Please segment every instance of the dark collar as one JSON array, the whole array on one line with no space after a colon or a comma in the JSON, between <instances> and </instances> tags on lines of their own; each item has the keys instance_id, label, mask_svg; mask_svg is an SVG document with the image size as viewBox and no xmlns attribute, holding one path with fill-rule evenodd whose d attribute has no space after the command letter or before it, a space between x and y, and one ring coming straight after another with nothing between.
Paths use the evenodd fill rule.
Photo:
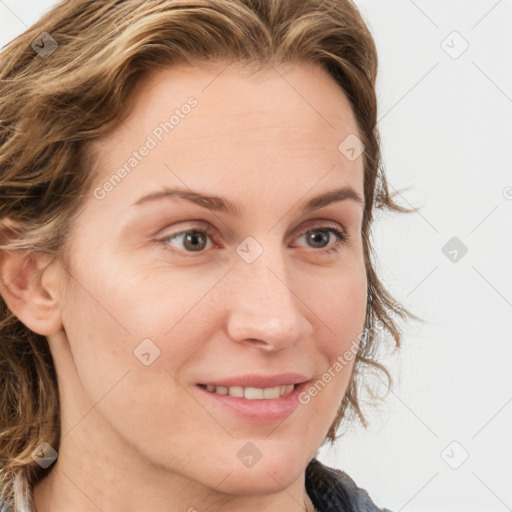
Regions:
<instances>
[{"instance_id":1,"label":"dark collar","mask_svg":"<svg viewBox=\"0 0 512 512\"><path fill-rule=\"evenodd\" d=\"M387 509L379 509L372 501L365 490L358 487L355 483L347 474L340 470L334 469L324 465L314 458L311 460L306 469L305 482L306 490L316 509L320 512L392 512Z\"/></svg>"}]
</instances>

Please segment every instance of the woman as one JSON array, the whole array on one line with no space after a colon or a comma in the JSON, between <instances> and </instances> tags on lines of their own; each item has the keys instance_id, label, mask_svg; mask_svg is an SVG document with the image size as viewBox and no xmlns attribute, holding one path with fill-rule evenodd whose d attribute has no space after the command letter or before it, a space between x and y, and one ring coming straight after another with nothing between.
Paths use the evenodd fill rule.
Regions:
<instances>
[{"instance_id":1,"label":"woman","mask_svg":"<svg viewBox=\"0 0 512 512\"><path fill-rule=\"evenodd\" d=\"M0 72L1 305L0 358L2 366L0 493L3 510L37 512L106 510L199 511L381 511L345 472L328 468L314 459L322 443L334 441L342 423L358 417L366 426L357 393L369 369L389 373L376 359L378 334L387 331L399 347L400 333L393 317L415 316L395 303L375 274L369 235L375 207L403 211L389 194L380 161L375 90L377 59L374 41L356 7L348 0L131 0L121 1L65 0L3 50Z\"/></svg>"}]
</instances>

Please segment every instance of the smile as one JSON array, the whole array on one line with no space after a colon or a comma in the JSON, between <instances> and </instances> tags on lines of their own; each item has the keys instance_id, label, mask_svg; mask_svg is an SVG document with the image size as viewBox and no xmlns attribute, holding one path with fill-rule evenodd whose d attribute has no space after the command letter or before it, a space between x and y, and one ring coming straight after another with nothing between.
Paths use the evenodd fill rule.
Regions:
<instances>
[{"instance_id":1,"label":"smile","mask_svg":"<svg viewBox=\"0 0 512 512\"><path fill-rule=\"evenodd\" d=\"M286 373L274 376L250 375L234 377L227 377L214 381L198 383L196 388L204 399L204 405L217 417L235 418L245 423L262 424L271 424L280 423L300 407L299 395L310 383L311 377L296 373Z\"/></svg>"},{"instance_id":2,"label":"smile","mask_svg":"<svg viewBox=\"0 0 512 512\"><path fill-rule=\"evenodd\" d=\"M201 387L209 392L221 395L228 395L232 397L243 398L250 400L275 399L287 395L293 391L295 386L294 384L285 385L265 388L234 386L229 387L223 386L205 385L199 386Z\"/></svg>"}]
</instances>

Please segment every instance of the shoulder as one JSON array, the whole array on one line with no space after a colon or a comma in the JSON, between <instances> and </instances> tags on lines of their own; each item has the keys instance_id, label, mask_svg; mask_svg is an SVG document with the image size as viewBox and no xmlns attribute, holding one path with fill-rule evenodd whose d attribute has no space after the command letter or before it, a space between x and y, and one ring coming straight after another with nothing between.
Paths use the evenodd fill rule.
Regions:
<instances>
[{"instance_id":1,"label":"shoulder","mask_svg":"<svg viewBox=\"0 0 512 512\"><path fill-rule=\"evenodd\" d=\"M366 490L358 487L352 478L343 471L326 466L315 459L312 459L306 469L306 490L316 508L321 512L339 512L343 511L352 512L392 512L388 509L384 508L379 508L373 503Z\"/></svg>"}]
</instances>

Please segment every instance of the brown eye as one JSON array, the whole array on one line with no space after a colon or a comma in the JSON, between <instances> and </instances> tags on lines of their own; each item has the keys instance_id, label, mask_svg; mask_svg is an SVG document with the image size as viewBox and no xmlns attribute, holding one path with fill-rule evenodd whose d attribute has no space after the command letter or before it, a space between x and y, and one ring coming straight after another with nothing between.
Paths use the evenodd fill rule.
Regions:
<instances>
[{"instance_id":1,"label":"brown eye","mask_svg":"<svg viewBox=\"0 0 512 512\"><path fill-rule=\"evenodd\" d=\"M166 237L160 241L173 251L177 244L182 246L177 248L176 252L200 252L207 248L208 243L208 239L211 235L207 230L194 229L184 230Z\"/></svg>"}]
</instances>

